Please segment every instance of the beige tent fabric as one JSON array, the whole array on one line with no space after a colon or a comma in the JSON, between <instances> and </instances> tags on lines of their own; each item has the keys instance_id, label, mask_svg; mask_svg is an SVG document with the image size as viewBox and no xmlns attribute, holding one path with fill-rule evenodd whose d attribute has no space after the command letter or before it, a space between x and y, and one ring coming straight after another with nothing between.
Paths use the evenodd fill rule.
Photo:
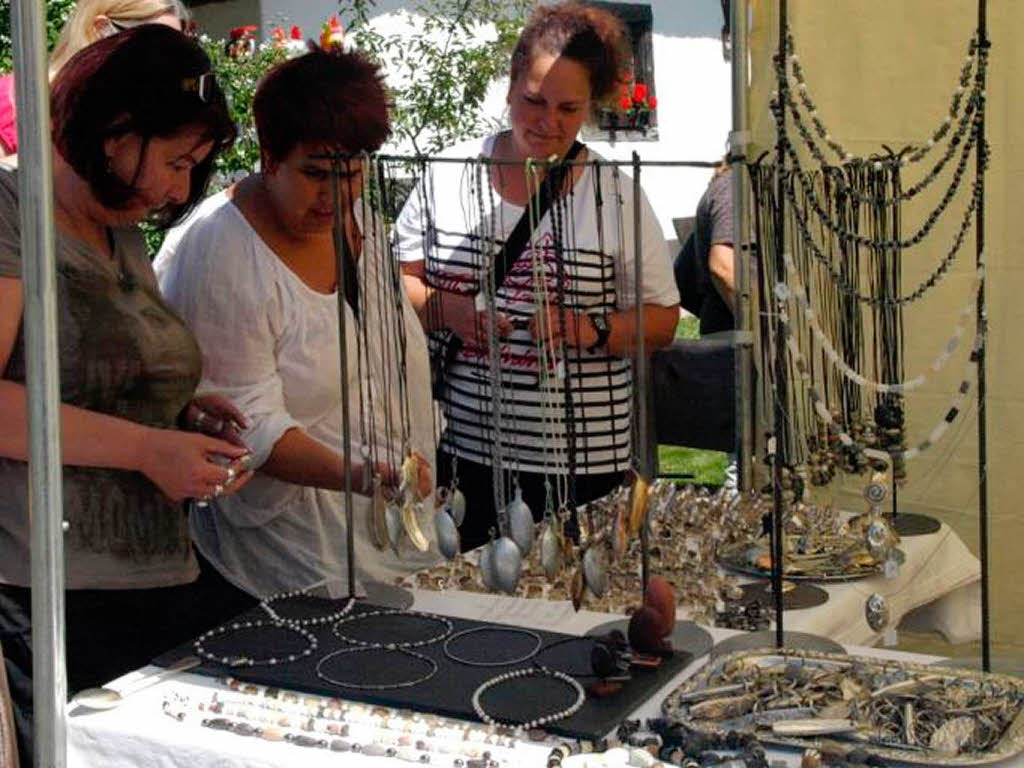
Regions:
<instances>
[{"instance_id":1,"label":"beige tent fabric","mask_svg":"<svg viewBox=\"0 0 1024 768\"><path fill-rule=\"evenodd\" d=\"M3 656L2 649L0 647L0 768L18 768L19 761L10 695Z\"/></svg>"},{"instance_id":2,"label":"beige tent fabric","mask_svg":"<svg viewBox=\"0 0 1024 768\"><path fill-rule=\"evenodd\" d=\"M977 19L977 4L968 0L789 0L789 20L810 93L825 124L848 151L858 155L925 142L946 115ZM1024 47L1014 44L1014 31L1024 28L1024 3L989 0L989 34L992 44L988 73L986 133L992 152L985 193L985 220L989 330L987 357L988 496L990 520L993 636L999 654L1024 656L1024 581L1018 574L1019 552L1024 541L1024 515L1019 513L1022 491L1020 463L1024 450L1024 360L1013 341L1024 327L1024 263L1020 258L1020 217L1011 204L1024 190L1024 98L1014 93L1015 73L1024 71ZM921 300L906 308L907 375L929 372L929 382L907 399L909 443L916 446L945 414L961 378L974 329L973 320L959 351L939 375L927 369L952 332L960 310L969 299L974 272L974 227L951 272ZM950 524L974 552L978 553L978 446L977 387L963 412L938 446L909 463L907 485L898 492L902 510L930 513ZM775 127L767 103L775 86L771 58L777 44L778 0L751 0L751 85L748 97L755 156L774 147ZM974 162L970 174L930 238L905 254L904 293L917 286L947 253L970 193ZM948 167L933 187L903 208L903 235L916 231L944 192L951 174ZM837 495L844 506L860 511L863 478L848 478ZM924 162L903 171L905 188L922 177L940 155L933 151Z\"/></svg>"}]
</instances>

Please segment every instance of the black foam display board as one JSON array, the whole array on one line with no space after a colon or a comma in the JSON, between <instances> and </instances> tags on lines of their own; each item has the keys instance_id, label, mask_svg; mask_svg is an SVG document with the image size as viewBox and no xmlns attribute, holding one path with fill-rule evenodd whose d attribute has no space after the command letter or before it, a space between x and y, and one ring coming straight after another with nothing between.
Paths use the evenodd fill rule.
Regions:
<instances>
[{"instance_id":1,"label":"black foam display board","mask_svg":"<svg viewBox=\"0 0 1024 768\"><path fill-rule=\"evenodd\" d=\"M585 677L595 639L586 636L571 640L569 635L532 629L542 640L542 651L531 660L505 665L482 667L461 664L445 656L442 641L410 649L434 660L439 666L433 677L412 687L377 690L343 687L326 682L315 674L318 661L334 650L357 647L337 637L329 625L308 628L318 639L318 648L308 657L275 666L232 667L207 661L190 671L209 676L229 676L248 682L391 707L409 709L467 720L477 720L471 702L472 693L485 681L504 672L538 664L576 676L586 688L595 678ZM603 738L689 663L692 657L685 649L678 649L654 668L633 668L633 676L617 693L600 699L588 694L584 707L573 716L545 726L548 733L591 740ZM508 681L486 691L481 700L486 713L500 721L529 721L569 706L575 697L570 686L549 678L527 677ZM422 677L430 665L401 653L375 650L341 654L325 664L327 675L350 682L390 683ZM300 652L309 643L297 634L271 627L236 631L206 640L203 648L215 654L260 659ZM401 642L438 635L445 630L440 623L402 616L375 616L343 624L341 628L350 638L370 642ZM455 655L475 661L499 662L525 655L537 641L519 632L479 631L455 641L449 648ZM154 659L155 664L163 667L196 652L190 642ZM306 610L322 604L322 610L308 610L309 617L339 609L341 603L309 598L303 600ZM470 628L501 625L451 618L454 633ZM258 607L235 620L268 619ZM385 609L360 602L350 615ZM288 619L296 616L277 606Z\"/></svg>"}]
</instances>

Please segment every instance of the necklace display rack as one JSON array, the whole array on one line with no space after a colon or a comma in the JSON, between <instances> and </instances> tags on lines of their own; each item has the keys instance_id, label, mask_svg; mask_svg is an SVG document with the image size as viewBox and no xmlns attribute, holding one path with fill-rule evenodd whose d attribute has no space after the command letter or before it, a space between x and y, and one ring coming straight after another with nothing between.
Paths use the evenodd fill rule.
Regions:
<instances>
[{"instance_id":1,"label":"necklace display rack","mask_svg":"<svg viewBox=\"0 0 1024 768\"><path fill-rule=\"evenodd\" d=\"M525 357L536 358L539 420L545 475L550 478L542 523L535 527L533 513L522 499L517 482L520 456L508 447L518 445L518 392L529 386L504 366L505 345L496 335L498 311L508 312L523 328L531 314L515 303L528 300L531 307L550 306L572 309L564 289L576 268L574 218L570 199L578 193L553 194L551 180L561 168L557 166L541 178L542 162L527 162L524 171L550 198L550 246L529 248L530 257L520 260L514 301L502 293L504 269L502 239L506 230L495 196L492 171L504 162L487 158L415 158L424 190L424 206L430 208L434 187L429 163L461 165L466 229L459 231L469 245L450 275L440 268L444 259L429 248L438 248L437 238L429 234L432 221L422 224L428 248L424 267L436 286L456 281L475 297L476 309L487 316L483 341L473 350L474 378L459 369L457 393L468 398L471 387L485 410L486 453L492 470L496 528L474 562L485 590L518 594L525 574L535 579L541 569L548 584L558 583L576 606L601 599L609 584L610 561L622 555L613 553L617 519L607 514L594 526L594 510L575 505L576 467L593 463L587 438L577 434L577 422L587 402L575 403L573 388L560 383L581 363L566 339L563 312L549 329L542 314L539 333ZM715 163L680 161L643 162L635 152L631 161L578 160L593 177L579 194L593 195L598 210L622 204L625 186L631 183L634 200L641 200L640 174L647 166L711 168ZM637 495L645 494L654 472L645 396L647 370L642 319L643 301L634 300L637 314L630 444L636 449L627 461L638 469ZM621 215L617 243L631 260L631 275L639 292L644 271L641 206L633 206L631 214ZM630 521L630 536L640 538L639 581L632 604L640 603L650 568L650 533L645 516ZM454 542L451 522L459 517L453 510L436 518L439 541ZM539 194L526 208L530 232L536 231L545 210ZM457 495L457 468L454 464L444 492L448 499ZM635 248L626 253L622 231L632 232ZM414 158L378 156L380 162L401 164ZM446 551L461 569L468 562L447 546ZM445 317L434 314L429 325L443 328ZM619 172L624 165L632 168L631 182ZM616 231L599 234L614 243ZM562 342L549 343L547 330Z\"/></svg>"},{"instance_id":2,"label":"necklace display rack","mask_svg":"<svg viewBox=\"0 0 1024 768\"><path fill-rule=\"evenodd\" d=\"M770 105L776 123L775 163L751 162L748 167L754 201L754 228L762 255L758 262L762 370L766 372L765 404L772 417L771 453L773 509L770 534L776 647L785 645L783 621L784 520L787 508L800 498L796 483L830 484L838 471L859 473L890 468L890 524L898 535L911 536L938 531L938 521L900 510L897 488L905 481L908 461L934 445L961 411L972 382L965 376L944 419L917 446L907 449L905 394L923 384L925 374L908 378L904 371L904 311L933 288L956 261L973 223L977 279L971 290L973 307L965 307L947 347L930 369L938 373L966 331L964 320L973 313L978 327L969 362L976 377L983 668L989 669L988 525L985 384L986 322L984 272L984 180L990 152L985 137L986 72L989 53L986 0L977 0L977 27L970 39L947 115L922 143L876 156L855 157L834 137L817 110L789 25L787 0L778 0L778 48L774 58L777 87ZM956 198L965 204L951 247L918 288L905 292L901 285L904 250L924 259L920 247ZM901 236L902 204L936 182L946 167L952 167L950 183L913 235ZM902 173L924 160L934 148L939 157L920 180L904 188ZM971 155L975 158L973 182L968 192L957 195L969 173ZM805 171L798 148L801 143L817 166ZM829 154L834 155L839 165L829 165Z\"/></svg>"}]
</instances>

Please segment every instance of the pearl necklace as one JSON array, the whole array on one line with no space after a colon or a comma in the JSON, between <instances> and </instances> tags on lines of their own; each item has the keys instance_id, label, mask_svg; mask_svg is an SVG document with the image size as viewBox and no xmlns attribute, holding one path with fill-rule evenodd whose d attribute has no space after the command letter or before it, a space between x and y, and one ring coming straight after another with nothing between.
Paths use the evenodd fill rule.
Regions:
<instances>
[{"instance_id":1,"label":"pearl necklace","mask_svg":"<svg viewBox=\"0 0 1024 768\"><path fill-rule=\"evenodd\" d=\"M490 725L509 725L519 730L530 730L570 717L582 708L586 699L585 691L579 682L565 673L542 666L538 666L510 671L499 675L484 682L473 692L471 703L476 714L481 721ZM503 723L490 716L483 708L480 700L483 694L490 689L511 680L525 677L547 677L562 681L572 688L576 694L576 700L568 707L550 714L518 724L512 723Z\"/></svg>"},{"instance_id":2,"label":"pearl necklace","mask_svg":"<svg viewBox=\"0 0 1024 768\"><path fill-rule=\"evenodd\" d=\"M373 649L394 650L422 647L445 639L453 632L454 628L450 620L445 617L428 613L400 610L377 610L351 615L343 618L332 626L332 633L343 641L367 650ZM343 634L339 628L344 624L379 616L403 616L433 621L442 624L444 628L443 632L427 639L395 642L376 642L359 640Z\"/></svg>"},{"instance_id":3,"label":"pearl necklace","mask_svg":"<svg viewBox=\"0 0 1024 768\"><path fill-rule=\"evenodd\" d=\"M335 622L350 613L356 602L355 598L350 597L341 609L324 615L306 618L287 618L280 615L271 605L276 602L281 602L304 596L309 597L308 590L301 589L292 591L275 593L263 599L259 605L274 622L299 626L318 626Z\"/></svg>"},{"instance_id":4,"label":"pearl necklace","mask_svg":"<svg viewBox=\"0 0 1024 768\"><path fill-rule=\"evenodd\" d=\"M233 622L205 632L194 641L193 646L196 654L207 660L233 667L271 666L293 662L310 655L318 648L318 641L312 633L295 624L258 620L251 620L240 622ZM254 659L244 656L219 656L205 649L203 644L210 639L233 632L249 629L256 629L264 627L285 630L299 634L307 640L309 644L302 652L264 659Z\"/></svg>"},{"instance_id":5,"label":"pearl necklace","mask_svg":"<svg viewBox=\"0 0 1024 768\"><path fill-rule=\"evenodd\" d=\"M411 687L427 681L435 675L438 669L438 665L436 661L422 654L412 651L405 647L378 646L343 648L328 654L318 661L315 671L319 678L333 685L360 690L390 690ZM415 679L393 683L358 683L334 679L326 674L323 670L324 664L334 658L353 653L363 653L375 650L396 653L400 653L426 663L430 670L424 675Z\"/></svg>"}]
</instances>

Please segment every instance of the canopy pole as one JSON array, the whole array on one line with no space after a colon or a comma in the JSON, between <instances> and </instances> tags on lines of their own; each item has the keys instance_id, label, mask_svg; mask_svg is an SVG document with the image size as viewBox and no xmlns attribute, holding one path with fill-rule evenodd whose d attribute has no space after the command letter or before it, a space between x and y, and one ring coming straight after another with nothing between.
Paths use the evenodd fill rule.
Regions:
<instances>
[{"instance_id":1,"label":"canopy pole","mask_svg":"<svg viewBox=\"0 0 1024 768\"><path fill-rule=\"evenodd\" d=\"M57 317L50 119L44 5L40 0L15 0L13 5L14 59L18 104L19 168L29 170L18 173L26 358L29 506L31 534L31 582L35 767L62 768L66 765L66 680L63 522Z\"/></svg>"}]
</instances>

